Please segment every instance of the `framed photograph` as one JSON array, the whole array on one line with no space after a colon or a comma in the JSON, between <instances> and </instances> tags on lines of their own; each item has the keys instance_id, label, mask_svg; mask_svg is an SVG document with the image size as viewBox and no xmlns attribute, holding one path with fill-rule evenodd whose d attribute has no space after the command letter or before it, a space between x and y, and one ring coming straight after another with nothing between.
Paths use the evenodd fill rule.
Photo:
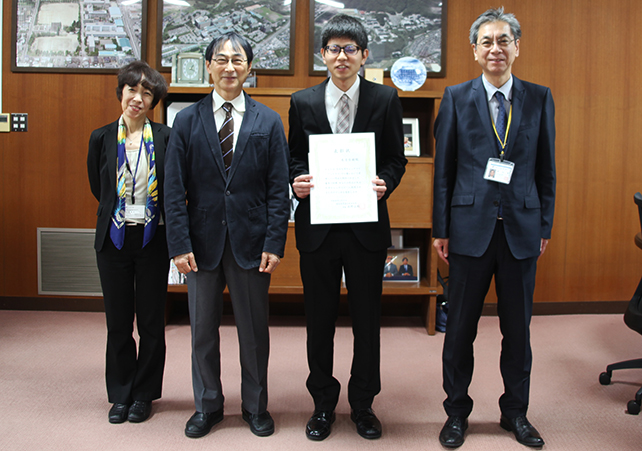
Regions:
<instances>
[{"instance_id":1,"label":"framed photograph","mask_svg":"<svg viewBox=\"0 0 642 451\"><path fill-rule=\"evenodd\" d=\"M389 248L387 252L387 258L384 268L383 281L396 281L419 282L420 267L419 256L419 248L411 248L403 249Z\"/></svg>"},{"instance_id":2,"label":"framed photograph","mask_svg":"<svg viewBox=\"0 0 642 451\"><path fill-rule=\"evenodd\" d=\"M186 52L200 52L204 54L207 47L214 38L229 31L235 31L249 40L254 54L252 68L258 74L294 74L294 64L295 1L285 0L265 0L261 2L241 2L233 0L203 0L196 2L189 2L182 0L163 0L159 8L158 30L159 56L157 66L160 70L169 71L172 64L172 56Z\"/></svg>"},{"instance_id":3,"label":"framed photograph","mask_svg":"<svg viewBox=\"0 0 642 451\"><path fill-rule=\"evenodd\" d=\"M326 0L310 0L310 54L309 69L310 75L324 75L326 69L320 53L321 45L321 31L326 22L335 15L340 13L357 17L364 25L368 32L368 43L369 54L366 64L366 68L382 68L387 75L395 61L403 57L413 57L419 59L426 67L428 77L445 77L446 27L447 0L410 0L402 2L394 2L359 0L344 0L340 3Z\"/></svg>"},{"instance_id":4,"label":"framed photograph","mask_svg":"<svg viewBox=\"0 0 642 451\"><path fill-rule=\"evenodd\" d=\"M419 126L419 118L403 118L404 147L404 152L405 156L420 156Z\"/></svg>"},{"instance_id":5,"label":"framed photograph","mask_svg":"<svg viewBox=\"0 0 642 451\"><path fill-rule=\"evenodd\" d=\"M58 72L113 73L130 62L145 58L147 0L130 0L115 2L87 1L48 2L31 0L13 0L11 46L11 71L16 72Z\"/></svg>"}]
</instances>

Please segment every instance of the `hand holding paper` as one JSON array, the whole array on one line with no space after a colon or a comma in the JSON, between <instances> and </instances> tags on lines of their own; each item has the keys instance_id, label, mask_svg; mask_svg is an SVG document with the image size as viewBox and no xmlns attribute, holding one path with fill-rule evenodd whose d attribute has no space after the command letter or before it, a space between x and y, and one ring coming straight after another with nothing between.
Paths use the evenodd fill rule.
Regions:
<instances>
[{"instance_id":1,"label":"hand holding paper","mask_svg":"<svg viewBox=\"0 0 642 451\"><path fill-rule=\"evenodd\" d=\"M309 168L316 181L310 192L310 211L312 224L352 223L363 222L376 222L378 218L377 200L386 193L385 182L376 176L376 165L374 133L355 133L351 134L310 135ZM373 182L376 186L373 193Z\"/></svg>"}]
</instances>

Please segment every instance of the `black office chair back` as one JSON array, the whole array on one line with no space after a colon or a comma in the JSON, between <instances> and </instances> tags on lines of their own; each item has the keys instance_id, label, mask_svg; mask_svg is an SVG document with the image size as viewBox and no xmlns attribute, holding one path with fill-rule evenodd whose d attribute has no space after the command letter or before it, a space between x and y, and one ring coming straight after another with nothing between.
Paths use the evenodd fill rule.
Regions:
<instances>
[{"instance_id":1,"label":"black office chair back","mask_svg":"<svg viewBox=\"0 0 642 451\"><path fill-rule=\"evenodd\" d=\"M642 279L638 286L634 295L630 301L628 305L627 309L624 315L624 322L629 328L642 334Z\"/></svg>"},{"instance_id":2,"label":"black office chair back","mask_svg":"<svg viewBox=\"0 0 642 451\"><path fill-rule=\"evenodd\" d=\"M633 200L635 200L635 203L638 207L638 215L640 218L640 229L642 232L642 194L638 193L635 193L634 197L633 195Z\"/></svg>"},{"instance_id":3,"label":"black office chair back","mask_svg":"<svg viewBox=\"0 0 642 451\"><path fill-rule=\"evenodd\" d=\"M624 316L624 321L629 328L636 331L642 335L642 279L637 288L635 293L630 301ZM641 229L642 231L642 194L638 192L634 196L634 200L638 207Z\"/></svg>"}]
</instances>

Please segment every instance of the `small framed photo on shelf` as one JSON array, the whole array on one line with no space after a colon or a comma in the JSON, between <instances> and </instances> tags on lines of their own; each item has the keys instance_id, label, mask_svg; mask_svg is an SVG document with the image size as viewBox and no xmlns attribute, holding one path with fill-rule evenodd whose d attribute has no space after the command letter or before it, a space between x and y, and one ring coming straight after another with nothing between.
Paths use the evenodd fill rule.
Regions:
<instances>
[{"instance_id":1,"label":"small framed photo on shelf","mask_svg":"<svg viewBox=\"0 0 642 451\"><path fill-rule=\"evenodd\" d=\"M419 118L403 118L404 149L405 156L420 156L419 128Z\"/></svg>"},{"instance_id":2,"label":"small framed photo on shelf","mask_svg":"<svg viewBox=\"0 0 642 451\"><path fill-rule=\"evenodd\" d=\"M383 281L396 281L419 282L420 267L419 266L419 248L396 249L390 248L387 252L387 258L384 268Z\"/></svg>"}]
</instances>

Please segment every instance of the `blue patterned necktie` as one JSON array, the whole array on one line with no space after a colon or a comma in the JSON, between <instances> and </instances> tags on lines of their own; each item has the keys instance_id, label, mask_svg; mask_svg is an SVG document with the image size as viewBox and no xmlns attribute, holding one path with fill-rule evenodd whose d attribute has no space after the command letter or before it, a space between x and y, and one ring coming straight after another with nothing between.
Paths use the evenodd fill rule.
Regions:
<instances>
[{"instance_id":1,"label":"blue patterned necktie","mask_svg":"<svg viewBox=\"0 0 642 451\"><path fill-rule=\"evenodd\" d=\"M499 107L496 121L495 126L499 141L500 146L500 153L503 149L502 144L505 145L507 119L507 115L505 107L505 98L502 92L496 90L495 96L498 102Z\"/></svg>"}]
</instances>

